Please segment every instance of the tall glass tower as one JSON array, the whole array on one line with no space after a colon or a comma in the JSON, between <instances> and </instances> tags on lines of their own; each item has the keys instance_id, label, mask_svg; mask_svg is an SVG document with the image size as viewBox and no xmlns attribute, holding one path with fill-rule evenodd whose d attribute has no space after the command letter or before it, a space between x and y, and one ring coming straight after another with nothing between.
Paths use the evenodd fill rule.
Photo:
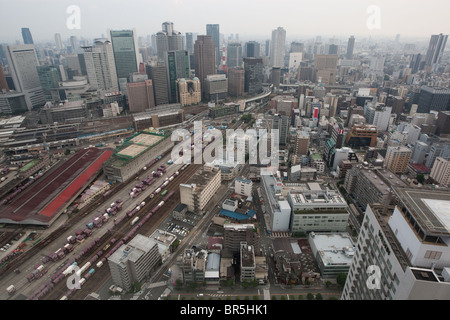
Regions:
<instances>
[{"instance_id":1,"label":"tall glass tower","mask_svg":"<svg viewBox=\"0 0 450 320\"><path fill-rule=\"evenodd\" d=\"M32 36L29 28L22 28L21 31L22 31L22 35L24 43L25 44L34 44Z\"/></svg>"},{"instance_id":2,"label":"tall glass tower","mask_svg":"<svg viewBox=\"0 0 450 320\"><path fill-rule=\"evenodd\" d=\"M216 66L220 66L221 56L220 36L219 28L219 24L207 24L206 27L206 31L208 36L211 36L211 38L215 46L216 50L215 52L216 56Z\"/></svg>"},{"instance_id":3,"label":"tall glass tower","mask_svg":"<svg viewBox=\"0 0 450 320\"><path fill-rule=\"evenodd\" d=\"M131 73L138 72L138 67L139 61L138 56L139 52L137 48L136 34L134 30L122 30L118 31L110 30L110 39L112 44L117 75L117 78L128 78Z\"/></svg>"}]
</instances>

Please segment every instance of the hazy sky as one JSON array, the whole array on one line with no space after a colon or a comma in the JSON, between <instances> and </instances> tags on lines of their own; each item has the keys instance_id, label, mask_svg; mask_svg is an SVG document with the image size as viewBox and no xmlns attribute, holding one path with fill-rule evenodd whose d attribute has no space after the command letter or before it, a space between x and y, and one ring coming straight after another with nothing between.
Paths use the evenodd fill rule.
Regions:
<instances>
[{"instance_id":1,"label":"hazy sky","mask_svg":"<svg viewBox=\"0 0 450 320\"><path fill-rule=\"evenodd\" d=\"M29 27L35 42L48 40L53 41L55 33L61 33L63 41L73 34L78 37L95 38L105 34L107 29L124 29L135 28L139 37L155 33L160 30L163 21L172 21L176 30L182 33L191 32L206 34L206 23L216 23L220 25L220 33L227 35L238 33L241 39L256 37L269 40L272 30L280 26L287 30L287 39L297 38L310 38L320 35L324 37L334 36L345 38L352 34L362 37L394 36L399 33L402 40L412 37L427 39L431 34L450 33L450 1L442 0L256 0L169 0L162 1L149 0L0 0L0 42L22 41L21 27ZM71 14L66 11L73 4L80 9L80 29L69 30L66 23Z\"/></svg>"}]
</instances>

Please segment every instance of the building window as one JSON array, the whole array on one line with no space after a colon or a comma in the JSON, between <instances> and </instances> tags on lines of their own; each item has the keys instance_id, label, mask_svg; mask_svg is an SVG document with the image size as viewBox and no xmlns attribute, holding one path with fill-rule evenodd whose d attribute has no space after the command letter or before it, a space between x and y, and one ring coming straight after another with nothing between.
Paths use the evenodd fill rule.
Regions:
<instances>
[{"instance_id":1,"label":"building window","mask_svg":"<svg viewBox=\"0 0 450 320\"><path fill-rule=\"evenodd\" d=\"M441 256L442 252L436 251L427 250L425 254L424 258L427 259L439 260Z\"/></svg>"}]
</instances>

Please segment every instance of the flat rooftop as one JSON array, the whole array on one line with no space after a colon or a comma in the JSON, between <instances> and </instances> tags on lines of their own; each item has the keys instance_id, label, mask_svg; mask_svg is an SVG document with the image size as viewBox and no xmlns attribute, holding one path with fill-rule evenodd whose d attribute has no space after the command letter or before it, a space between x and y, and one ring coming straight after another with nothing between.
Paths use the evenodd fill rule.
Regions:
<instances>
[{"instance_id":1,"label":"flat rooftop","mask_svg":"<svg viewBox=\"0 0 450 320\"><path fill-rule=\"evenodd\" d=\"M142 133L135 136L126 142L129 144L129 145L117 153L119 155L133 158L143 152L148 148L165 138L161 136L154 135Z\"/></svg>"},{"instance_id":2,"label":"flat rooftop","mask_svg":"<svg viewBox=\"0 0 450 320\"><path fill-rule=\"evenodd\" d=\"M315 247L319 253L324 265L351 265L354 253L354 246L348 234L344 233L331 234L325 233L320 234L316 233L310 236L309 240L313 242Z\"/></svg>"},{"instance_id":3,"label":"flat rooftop","mask_svg":"<svg viewBox=\"0 0 450 320\"><path fill-rule=\"evenodd\" d=\"M450 191L446 190L417 188L397 188L393 187L394 191L412 215L421 226L423 230L430 234L445 236L450 237Z\"/></svg>"}]
</instances>

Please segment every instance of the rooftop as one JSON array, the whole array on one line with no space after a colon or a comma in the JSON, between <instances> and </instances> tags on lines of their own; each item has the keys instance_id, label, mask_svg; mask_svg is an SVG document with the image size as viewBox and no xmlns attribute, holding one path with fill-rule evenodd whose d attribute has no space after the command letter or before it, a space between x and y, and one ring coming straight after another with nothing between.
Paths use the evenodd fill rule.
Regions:
<instances>
[{"instance_id":1,"label":"rooftop","mask_svg":"<svg viewBox=\"0 0 450 320\"><path fill-rule=\"evenodd\" d=\"M314 245L323 261L324 265L350 265L352 261L354 253L354 246L349 235L346 233L328 234L330 233L311 233L309 240L314 243Z\"/></svg>"},{"instance_id":2,"label":"rooftop","mask_svg":"<svg viewBox=\"0 0 450 320\"><path fill-rule=\"evenodd\" d=\"M450 191L446 190L420 188L401 188L394 187L394 192L426 233L450 237Z\"/></svg>"}]
</instances>

